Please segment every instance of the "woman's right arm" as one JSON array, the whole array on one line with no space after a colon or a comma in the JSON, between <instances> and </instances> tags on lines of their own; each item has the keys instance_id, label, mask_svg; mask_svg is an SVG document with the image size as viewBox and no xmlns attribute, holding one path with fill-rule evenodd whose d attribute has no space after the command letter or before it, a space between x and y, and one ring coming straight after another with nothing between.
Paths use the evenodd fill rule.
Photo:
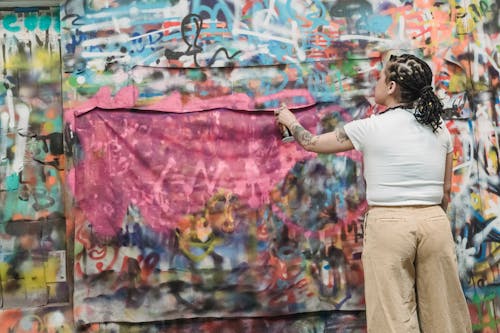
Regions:
<instances>
[{"instance_id":1,"label":"woman's right arm","mask_svg":"<svg viewBox=\"0 0 500 333\"><path fill-rule=\"evenodd\" d=\"M351 141L342 127L335 129L334 131L318 135L314 135L307 130L297 121L291 125L290 130L297 141L305 150L318 153L337 153L353 149L354 147Z\"/></svg>"},{"instance_id":2,"label":"woman's right arm","mask_svg":"<svg viewBox=\"0 0 500 333\"><path fill-rule=\"evenodd\" d=\"M277 122L284 125L289 129L296 140L305 150L318 153L337 153L353 149L354 147L351 141L342 127L338 128L331 132L325 133L318 135L314 135L302 126L293 113L286 107L283 106L275 111L275 114Z\"/></svg>"}]
</instances>

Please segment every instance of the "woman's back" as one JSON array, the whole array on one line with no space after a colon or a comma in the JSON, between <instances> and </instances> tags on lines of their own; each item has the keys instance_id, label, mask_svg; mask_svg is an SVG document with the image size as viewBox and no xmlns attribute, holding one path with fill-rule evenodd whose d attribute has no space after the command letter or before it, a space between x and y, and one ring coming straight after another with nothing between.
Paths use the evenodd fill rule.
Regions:
<instances>
[{"instance_id":1,"label":"woman's back","mask_svg":"<svg viewBox=\"0 0 500 333\"><path fill-rule=\"evenodd\" d=\"M367 185L367 200L370 205L396 206L405 205L421 205L440 204L443 194L443 185L446 157L446 153L453 151L449 133L444 124L434 133L430 127L417 122L411 110L399 108L369 118L349 123L344 128L355 148L363 152L364 164L364 174Z\"/></svg>"}]
</instances>

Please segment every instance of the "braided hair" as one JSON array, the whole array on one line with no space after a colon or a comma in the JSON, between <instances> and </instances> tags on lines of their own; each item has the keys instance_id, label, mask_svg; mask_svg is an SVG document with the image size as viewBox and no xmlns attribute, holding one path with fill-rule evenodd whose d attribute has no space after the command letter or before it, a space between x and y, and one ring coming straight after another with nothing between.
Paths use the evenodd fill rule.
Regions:
<instances>
[{"instance_id":1,"label":"braided hair","mask_svg":"<svg viewBox=\"0 0 500 333\"><path fill-rule=\"evenodd\" d=\"M391 55L385 67L387 82L394 81L399 85L401 102L406 105L415 109L414 116L419 123L430 126L435 133L441 126L441 115L443 112L443 106L438 97L434 94L432 86L432 70L426 62L416 56L409 54L397 55L399 56Z\"/></svg>"}]
</instances>

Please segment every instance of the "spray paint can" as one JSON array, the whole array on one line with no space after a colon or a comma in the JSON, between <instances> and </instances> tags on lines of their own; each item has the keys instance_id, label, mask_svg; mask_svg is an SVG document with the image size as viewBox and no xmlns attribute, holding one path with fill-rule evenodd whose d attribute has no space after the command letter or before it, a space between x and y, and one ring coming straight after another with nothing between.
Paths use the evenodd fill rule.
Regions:
<instances>
[{"instance_id":1,"label":"spray paint can","mask_svg":"<svg viewBox=\"0 0 500 333\"><path fill-rule=\"evenodd\" d=\"M292 134L290 130L284 125L282 124L278 124L279 129L281 134L282 140L284 142L293 142L295 139Z\"/></svg>"},{"instance_id":2,"label":"spray paint can","mask_svg":"<svg viewBox=\"0 0 500 333\"><path fill-rule=\"evenodd\" d=\"M295 139L292 134L289 128L288 129L285 125L278 122L277 125L281 135L283 143L284 142L293 142ZM275 113L276 117L279 113L279 110L283 108L286 108L286 104L282 103L279 109L275 110Z\"/></svg>"}]
</instances>

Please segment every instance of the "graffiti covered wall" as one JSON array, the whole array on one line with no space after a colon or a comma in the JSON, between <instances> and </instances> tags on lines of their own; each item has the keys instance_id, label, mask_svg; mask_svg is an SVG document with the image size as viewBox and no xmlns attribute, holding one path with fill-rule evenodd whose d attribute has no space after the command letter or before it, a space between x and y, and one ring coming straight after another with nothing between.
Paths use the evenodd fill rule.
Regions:
<instances>
[{"instance_id":1,"label":"graffiti covered wall","mask_svg":"<svg viewBox=\"0 0 500 333\"><path fill-rule=\"evenodd\" d=\"M73 332L71 309L66 305L70 300L70 282L72 278L68 273L67 231L64 203L64 181L65 159L63 139L60 57L60 21L58 8L32 8L28 10L0 10L0 43L1 47L0 64L0 285L0 332L41 332L57 328L61 332Z\"/></svg>"},{"instance_id":2,"label":"graffiti covered wall","mask_svg":"<svg viewBox=\"0 0 500 333\"><path fill-rule=\"evenodd\" d=\"M265 4L190 3L156 4L145 2L140 7L135 5L104 8L82 4L64 8L63 24L72 35L65 37L65 95L65 110L68 121L73 123L79 150L74 170L74 193L82 218L76 222L75 287L74 302L81 322L108 321L141 322L175 318L263 316L327 310L363 310L362 275L360 261L362 231L359 222L365 207L359 153L316 157L292 145L281 144L271 110L283 101L296 109L304 124L321 132L372 110L369 103L363 100L341 104L340 91L355 91L342 82L342 55L311 54L317 42L310 40L327 18L318 17L317 27L300 26L298 21L314 22L322 8L305 8L299 2L268 9ZM379 62L360 58L360 63L376 70ZM285 31L288 23L296 27L293 33ZM287 11L287 15L273 15L270 11ZM134 17L132 30L129 22L132 12ZM161 9L167 11L160 15L152 15Z\"/></svg>"},{"instance_id":3,"label":"graffiti covered wall","mask_svg":"<svg viewBox=\"0 0 500 333\"><path fill-rule=\"evenodd\" d=\"M74 239L73 292L74 320L92 329L129 331L137 323L158 331L175 330L171 323L163 326L148 322L178 318L269 316L326 311L363 310L362 220L366 207L360 155L356 151L333 156L308 154L293 144L281 142L271 111L284 101L310 130L318 134L379 111L373 100L373 88L385 54L392 49L425 56L435 73L434 87L445 104L447 123L455 142L453 202L449 210L456 242L461 277L476 332L500 330L499 314L499 173L497 119L500 108L499 4L493 0L469 1L232 1L199 0L183 1L99 1L69 0L60 5L63 120L53 132L63 133L66 145L67 190L71 197L67 212L68 242ZM39 221L57 210L36 203L42 193L51 193L55 201L63 198L60 188L60 150L38 148L25 154L46 153L44 168L28 180L33 199L23 200L20 174L34 158L16 158L24 133L6 125L12 118L23 119L23 108L9 108L8 96L19 98L15 89L5 86L2 114L2 147L6 147L1 172L4 226L10 226L30 211L29 220ZM297 331L306 326L314 330L345 329L353 319L347 315L327 320L322 315L309 317L293 325L286 321L235 319L227 326L245 333L263 327L277 332L286 327ZM192 322L191 329L219 329L225 324ZM22 19L9 18L3 29L23 26ZM50 123L50 116L27 121L29 125ZM42 174L56 175L56 187L48 185ZM19 237L6 229L4 239ZM52 132L34 132L47 138ZM106 322L127 322L131 324L101 324ZM19 261L3 259L10 266Z\"/></svg>"},{"instance_id":4,"label":"graffiti covered wall","mask_svg":"<svg viewBox=\"0 0 500 333\"><path fill-rule=\"evenodd\" d=\"M352 119L364 117L376 111L371 94L384 54L392 48L417 53L430 61L436 74L435 85L447 108L448 124L455 138L454 202L450 210L458 246L461 276L476 322L496 326L490 314L497 310L498 255L497 194L495 190L498 177L496 123L498 100L498 5L492 2L452 2L416 1L412 3L355 1L286 1L233 2L215 1L113 2L109 5L74 1L63 8L65 65L64 102L65 115L79 141L73 188L81 215L76 224L76 238L80 251L75 254L75 306L83 322L116 320L133 322L183 317L265 315L322 310L362 309L361 237L363 232L360 223L365 207L360 158L356 152L334 156L310 156L291 144L280 143L269 111L285 101L314 132L326 131Z\"/></svg>"},{"instance_id":5,"label":"graffiti covered wall","mask_svg":"<svg viewBox=\"0 0 500 333\"><path fill-rule=\"evenodd\" d=\"M1 32L0 82L0 273L1 289L0 306L5 309L38 306L69 301L68 278L66 271L66 231L63 201L63 186L65 162L62 133L62 105L61 92L59 11L55 9L23 11L0 11L2 25Z\"/></svg>"}]
</instances>

